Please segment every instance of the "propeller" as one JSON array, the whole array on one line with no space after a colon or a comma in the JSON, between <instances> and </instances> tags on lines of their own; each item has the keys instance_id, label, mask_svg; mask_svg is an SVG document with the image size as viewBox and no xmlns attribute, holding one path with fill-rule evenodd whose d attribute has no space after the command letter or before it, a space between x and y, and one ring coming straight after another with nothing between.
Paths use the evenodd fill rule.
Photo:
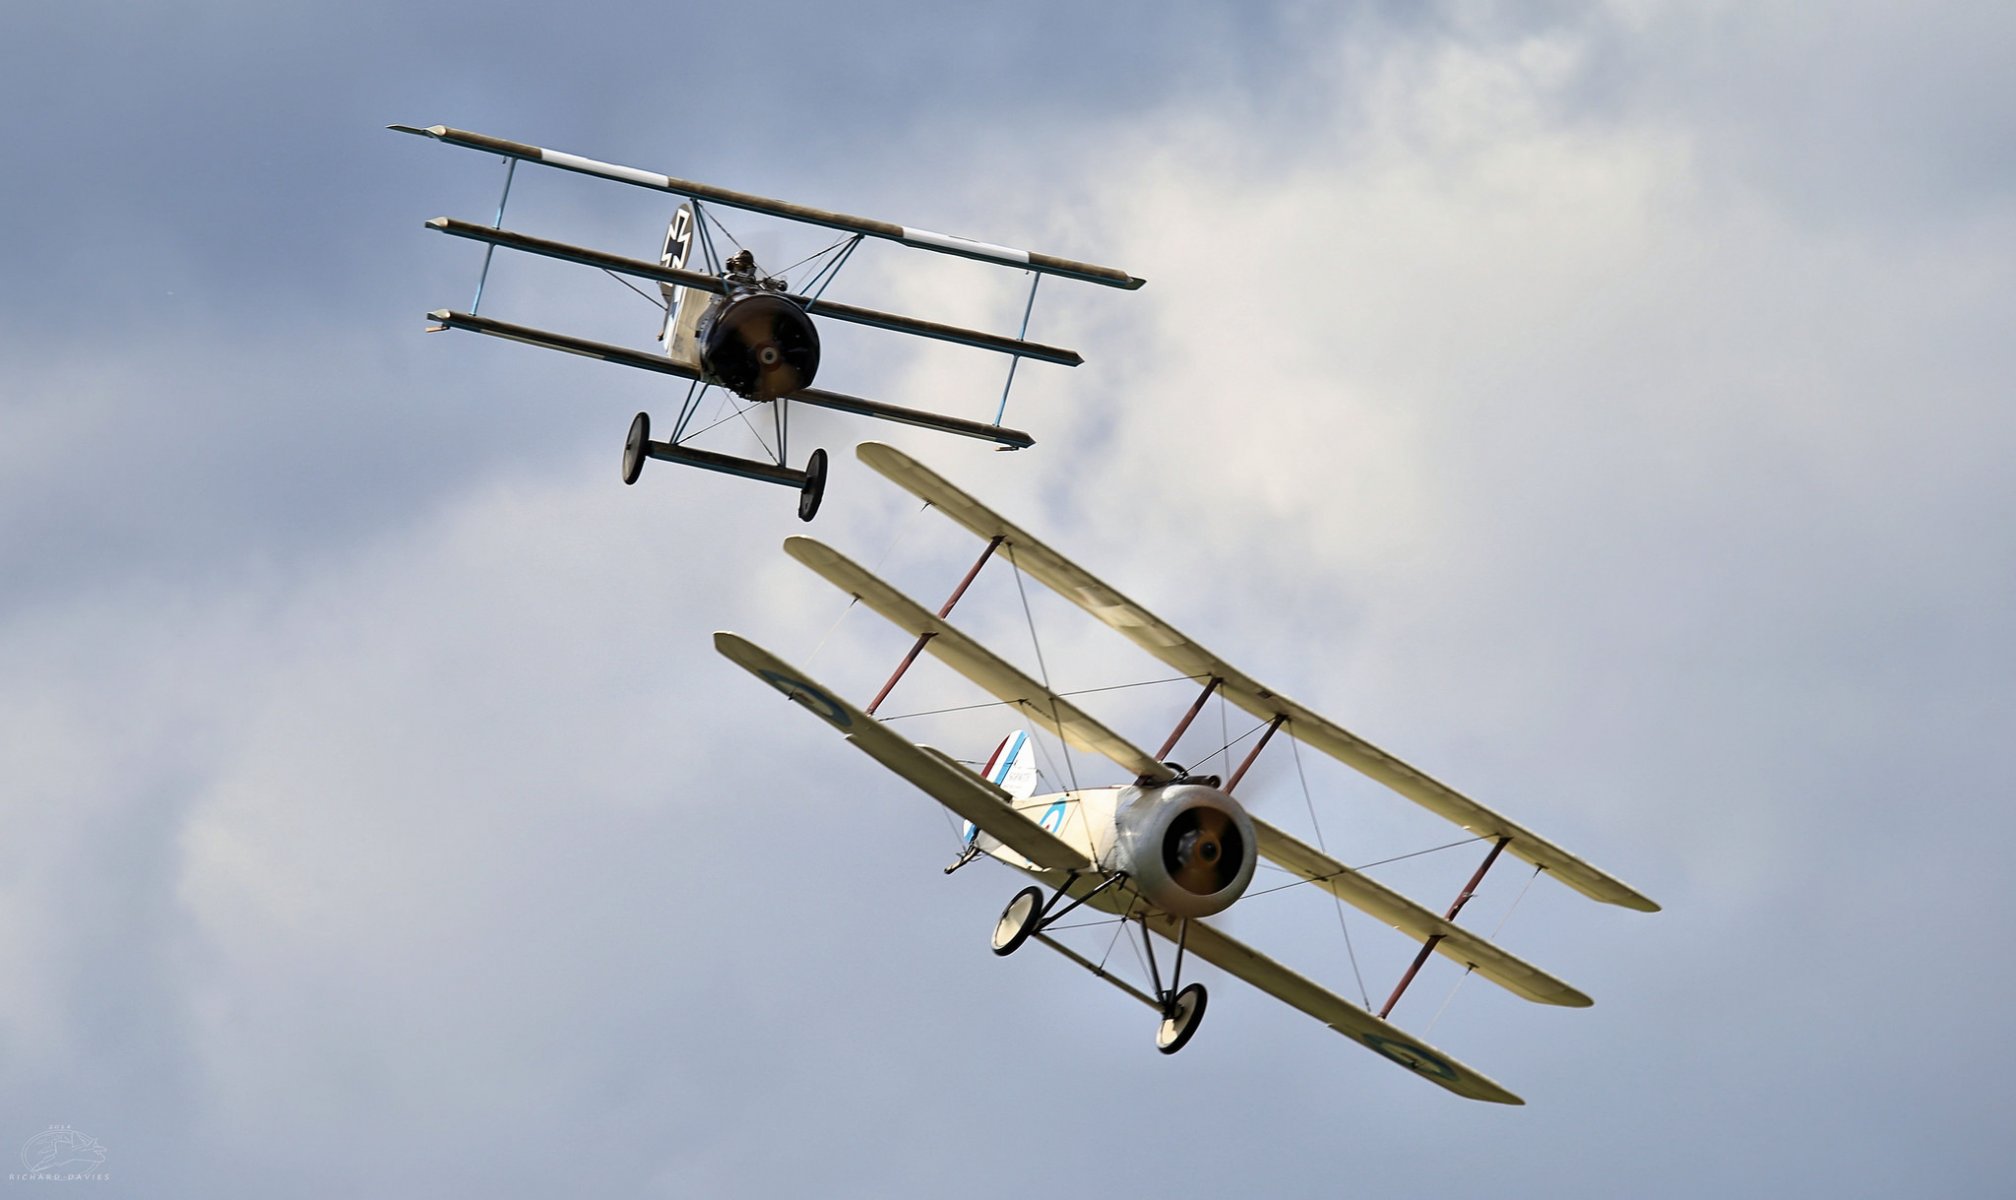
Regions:
<instances>
[{"instance_id":1,"label":"propeller","mask_svg":"<svg viewBox=\"0 0 2016 1200\"><path fill-rule=\"evenodd\" d=\"M820 351L818 335L810 317L794 303L780 295L757 292L731 297L706 333L704 357L707 371L737 394L755 400L773 400L808 387L816 374Z\"/></svg>"},{"instance_id":2,"label":"propeller","mask_svg":"<svg viewBox=\"0 0 2016 1200\"><path fill-rule=\"evenodd\" d=\"M1187 891L1200 896L1215 895L1231 885L1239 873L1243 862L1244 848L1239 830L1229 814L1212 807L1198 806L1180 813L1170 824L1164 838L1163 849L1164 866L1172 880Z\"/></svg>"}]
</instances>

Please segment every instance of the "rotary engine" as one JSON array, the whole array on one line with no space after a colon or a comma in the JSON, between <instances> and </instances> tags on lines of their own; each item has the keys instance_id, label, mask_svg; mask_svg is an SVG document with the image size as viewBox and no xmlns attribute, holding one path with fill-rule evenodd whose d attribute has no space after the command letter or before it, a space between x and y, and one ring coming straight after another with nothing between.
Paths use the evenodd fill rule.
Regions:
<instances>
[{"instance_id":1,"label":"rotary engine","mask_svg":"<svg viewBox=\"0 0 2016 1200\"><path fill-rule=\"evenodd\" d=\"M715 300L698 324L697 335L703 372L738 395L760 401L774 400L811 385L821 356L818 334L808 314L783 293L783 280L761 276L746 251L731 259L723 276L726 293Z\"/></svg>"},{"instance_id":2,"label":"rotary engine","mask_svg":"<svg viewBox=\"0 0 2016 1200\"><path fill-rule=\"evenodd\" d=\"M1257 841L1252 821L1236 801L1212 785L1179 783L1162 787L1133 789L1122 797L1116 813L1118 868L1128 873L1134 885L1150 903L1177 917L1202 917L1222 911L1239 898L1249 884L1257 863Z\"/></svg>"}]
</instances>

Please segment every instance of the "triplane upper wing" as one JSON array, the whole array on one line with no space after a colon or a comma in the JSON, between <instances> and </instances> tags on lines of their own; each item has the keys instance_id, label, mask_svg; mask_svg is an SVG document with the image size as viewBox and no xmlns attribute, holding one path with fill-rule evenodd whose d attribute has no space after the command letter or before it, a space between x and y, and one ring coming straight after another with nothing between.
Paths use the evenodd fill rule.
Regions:
<instances>
[{"instance_id":1,"label":"triplane upper wing","mask_svg":"<svg viewBox=\"0 0 2016 1200\"><path fill-rule=\"evenodd\" d=\"M683 378L692 384L668 440L654 440L649 415L637 413L625 442L622 478L634 484L646 461L654 458L799 488L801 518L811 520L823 496L827 457L816 450L802 471L787 465L790 402L992 441L1009 450L1032 445L1030 434L1001 424L1016 367L1023 357L1070 367L1083 362L1078 352L1026 339L1036 285L1046 274L1129 290L1144 282L1119 269L787 202L449 127L393 125L394 130L503 156L513 168L521 160L686 197L671 222L657 263L503 229L511 172L491 226L445 217L429 219L427 228L487 245L483 270L469 312L443 308L429 313L433 330L460 329ZM1007 385L992 423L888 404L811 387L821 359L816 316L1010 355ZM1013 337L825 300L822 294L863 239L886 240L938 253L1026 269L1032 282L1020 332ZM498 247L657 283L664 302L660 356L478 315L492 252ZM750 252L717 253L706 206L733 208L837 231L848 236L806 259L810 279L797 291L758 265ZM710 386L719 386L747 401L772 404L773 445L766 461L695 448L697 404ZM688 270L685 262L697 248L708 270Z\"/></svg>"},{"instance_id":2,"label":"triplane upper wing","mask_svg":"<svg viewBox=\"0 0 2016 1200\"><path fill-rule=\"evenodd\" d=\"M1227 699L1258 718L1287 725L1298 739L1336 758L1440 816L1484 838L1507 839L1506 852L1539 867L1590 898L1646 912L1660 911L1657 904L1627 885L1237 670L1134 602L896 448L871 441L857 450L863 461L983 539L1000 538L1013 551L1016 565L1179 672L1200 680L1215 679Z\"/></svg>"},{"instance_id":3,"label":"triplane upper wing","mask_svg":"<svg viewBox=\"0 0 2016 1200\"><path fill-rule=\"evenodd\" d=\"M716 204L963 257L1013 265L1111 287L1137 289L1145 282L1122 270L833 211L760 196L439 125L422 128L394 124L393 130L429 137L447 143L675 194Z\"/></svg>"}]
</instances>

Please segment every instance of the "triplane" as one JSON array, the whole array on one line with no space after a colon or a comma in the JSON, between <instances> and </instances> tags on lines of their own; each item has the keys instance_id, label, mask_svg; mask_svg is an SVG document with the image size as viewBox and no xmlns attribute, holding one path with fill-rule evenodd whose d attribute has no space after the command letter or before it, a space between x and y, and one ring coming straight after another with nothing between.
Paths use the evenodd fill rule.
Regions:
<instances>
[{"instance_id":1,"label":"triplane","mask_svg":"<svg viewBox=\"0 0 2016 1200\"><path fill-rule=\"evenodd\" d=\"M1592 899L1650 913L1660 907L1632 888L1247 676L927 468L890 446L869 442L857 450L862 460L988 543L986 549L936 615L832 548L803 536L785 541L789 554L919 640L867 708L860 709L761 647L731 632L715 634L716 649L840 731L850 742L967 821L966 847L947 873L983 855L1034 875L1041 885L1018 892L996 922L991 947L1004 956L1032 940L1047 944L1158 1012L1157 1047L1172 1054L1190 1041L1206 1008L1205 988L1182 979L1185 955L1203 958L1459 1096L1506 1104L1524 1103L1497 1083L1390 1024L1384 1019L1430 953L1440 953L1526 1000L1555 1005L1587 1007L1590 997L1453 922L1487 871L1504 853L1523 860ZM1446 913L1438 915L1250 814L1231 794L1273 735L1278 731L1337 759L1489 843L1488 854ZM945 618L985 562L999 550L1017 567L1204 687L1157 753L1146 753L952 626ZM1422 941L1420 952L1379 1013L1358 1007L1204 922L1241 898L1262 858ZM917 655L924 650L1073 747L1105 756L1133 776L1129 783L1036 796L1025 734L1010 734L978 774L937 749L912 743L872 715ZM1191 774L1164 760L1213 693L1265 723L1264 732L1229 778ZM1081 905L1139 925L1153 994L1122 981L1045 932ZM1156 958L1151 932L1176 946L1166 981Z\"/></svg>"},{"instance_id":2,"label":"triplane","mask_svg":"<svg viewBox=\"0 0 2016 1200\"><path fill-rule=\"evenodd\" d=\"M1145 281L1113 268L776 200L440 125L423 128L393 124L390 129L501 155L510 163L495 220L488 226L441 216L427 221L427 228L488 244L471 311L432 310L430 331L461 329L685 379L690 386L669 440L653 440L649 414L638 412L626 437L621 478L634 485L646 460L652 458L794 487L800 491L799 516L811 521L824 495L826 452L814 449L803 471L787 466L790 403L796 402L995 442L1003 450L1032 446L1030 434L1001 424L1017 364L1025 358L1073 367L1084 361L1076 351L1025 340L1038 284L1046 274L1131 290ZM1003 353L1012 357L999 408L991 424L812 388L820 360L820 340L812 315ZM864 238L883 239L943 254L1019 267L1030 273L1030 287L1019 333L1013 338L824 300L821 296ZM492 253L498 246L657 283L665 315L658 335L662 353L650 353L478 315ZM687 197L670 220L657 262L634 259L502 229L513 173L521 160ZM813 272L796 292L783 277L766 272L745 248L723 255L708 205L737 209L840 232L843 238L801 263ZM769 460L738 457L690 445L705 389L717 386L755 404L770 404L775 444ZM686 269L696 246L706 270Z\"/></svg>"}]
</instances>

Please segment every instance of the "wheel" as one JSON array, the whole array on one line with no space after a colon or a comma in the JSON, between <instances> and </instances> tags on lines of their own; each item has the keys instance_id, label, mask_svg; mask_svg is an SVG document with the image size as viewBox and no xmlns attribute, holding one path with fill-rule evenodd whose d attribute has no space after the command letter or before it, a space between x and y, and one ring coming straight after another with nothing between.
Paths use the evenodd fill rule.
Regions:
<instances>
[{"instance_id":1,"label":"wheel","mask_svg":"<svg viewBox=\"0 0 2016 1200\"><path fill-rule=\"evenodd\" d=\"M805 483L802 487L798 508L798 515L802 521L810 522L816 515L823 497L827 473L827 455L824 448L814 450L807 463Z\"/></svg>"},{"instance_id":2,"label":"wheel","mask_svg":"<svg viewBox=\"0 0 2016 1200\"><path fill-rule=\"evenodd\" d=\"M1201 1022L1207 1003L1207 991L1201 983L1192 983L1177 993L1158 1029L1156 1040L1157 1049L1164 1054L1174 1054L1185 1046Z\"/></svg>"},{"instance_id":3,"label":"wheel","mask_svg":"<svg viewBox=\"0 0 2016 1200\"><path fill-rule=\"evenodd\" d=\"M998 956L1005 956L1020 948L1036 929L1042 910L1042 893L1039 888L1029 887L1017 893L1004 909L997 922L992 939L992 951Z\"/></svg>"},{"instance_id":4,"label":"wheel","mask_svg":"<svg viewBox=\"0 0 2016 1200\"><path fill-rule=\"evenodd\" d=\"M622 463L622 480L625 485L633 485L639 477L648 453L650 426L649 413L639 412L634 418L626 438Z\"/></svg>"}]
</instances>

